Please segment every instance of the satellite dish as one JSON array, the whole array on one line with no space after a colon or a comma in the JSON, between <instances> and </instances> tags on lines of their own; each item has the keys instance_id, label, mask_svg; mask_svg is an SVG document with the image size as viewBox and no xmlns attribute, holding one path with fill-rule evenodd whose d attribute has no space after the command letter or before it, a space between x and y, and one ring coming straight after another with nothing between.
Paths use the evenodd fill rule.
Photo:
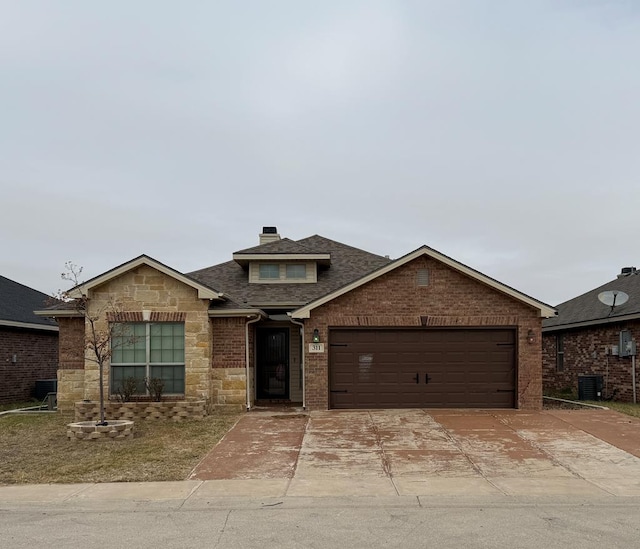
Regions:
<instances>
[{"instance_id":1,"label":"satellite dish","mask_svg":"<svg viewBox=\"0 0 640 549\"><path fill-rule=\"evenodd\" d=\"M622 305L628 301L629 295L622 291L612 290L614 291L605 291L601 292L598 296L599 301L613 309L614 307Z\"/></svg>"}]
</instances>

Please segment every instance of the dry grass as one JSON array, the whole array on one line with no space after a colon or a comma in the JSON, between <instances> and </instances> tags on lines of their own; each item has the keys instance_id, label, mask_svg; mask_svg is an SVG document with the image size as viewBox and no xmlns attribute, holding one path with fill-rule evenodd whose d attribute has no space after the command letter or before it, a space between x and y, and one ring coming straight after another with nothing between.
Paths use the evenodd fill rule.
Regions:
<instances>
[{"instance_id":1,"label":"dry grass","mask_svg":"<svg viewBox=\"0 0 640 549\"><path fill-rule=\"evenodd\" d=\"M577 401L575 395L560 393L558 394L550 394L549 396L571 400L575 400L576 404L553 401L545 399L543 403L545 409L556 409L560 408L571 409L589 409L586 407L578 405L581 402L606 407L612 410L634 417L640 417L640 404L629 403L614 401Z\"/></svg>"},{"instance_id":2,"label":"dry grass","mask_svg":"<svg viewBox=\"0 0 640 549\"><path fill-rule=\"evenodd\" d=\"M31 400L12 403L6 404L0 404L0 412L4 411L17 409L34 406L38 406L42 403L34 399L33 399Z\"/></svg>"},{"instance_id":3,"label":"dry grass","mask_svg":"<svg viewBox=\"0 0 640 549\"><path fill-rule=\"evenodd\" d=\"M0 484L37 483L59 483L184 480L193 468L238 419L239 414L220 414L209 416L202 420L192 420L179 423L164 421L136 421L134 439L129 441L71 441L66 438L66 426L73 418L56 413L44 414L11 414L0 417Z\"/></svg>"},{"instance_id":4,"label":"dry grass","mask_svg":"<svg viewBox=\"0 0 640 549\"><path fill-rule=\"evenodd\" d=\"M605 406L613 410L623 413L627 415L636 417L640 417L640 404L627 403L612 401L606 401L594 402L588 401L591 403L600 405Z\"/></svg>"}]
</instances>

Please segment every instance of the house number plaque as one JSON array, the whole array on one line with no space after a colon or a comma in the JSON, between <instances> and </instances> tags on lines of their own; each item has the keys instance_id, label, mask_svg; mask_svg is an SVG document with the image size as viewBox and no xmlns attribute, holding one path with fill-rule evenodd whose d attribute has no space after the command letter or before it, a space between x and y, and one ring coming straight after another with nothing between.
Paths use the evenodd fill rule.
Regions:
<instances>
[{"instance_id":1,"label":"house number plaque","mask_svg":"<svg viewBox=\"0 0 640 549\"><path fill-rule=\"evenodd\" d=\"M323 353L325 352L325 348L324 343L310 343L309 346L309 353Z\"/></svg>"}]
</instances>

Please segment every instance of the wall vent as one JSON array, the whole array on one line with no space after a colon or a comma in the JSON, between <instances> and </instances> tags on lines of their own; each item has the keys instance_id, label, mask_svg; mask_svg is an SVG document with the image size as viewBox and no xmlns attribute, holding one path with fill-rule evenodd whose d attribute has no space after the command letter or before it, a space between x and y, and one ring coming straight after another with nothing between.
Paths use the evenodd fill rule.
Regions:
<instances>
[{"instance_id":1,"label":"wall vent","mask_svg":"<svg viewBox=\"0 0 640 549\"><path fill-rule=\"evenodd\" d=\"M417 270L416 283L418 287L425 287L429 285L429 273L428 269L424 268L422 268Z\"/></svg>"}]
</instances>

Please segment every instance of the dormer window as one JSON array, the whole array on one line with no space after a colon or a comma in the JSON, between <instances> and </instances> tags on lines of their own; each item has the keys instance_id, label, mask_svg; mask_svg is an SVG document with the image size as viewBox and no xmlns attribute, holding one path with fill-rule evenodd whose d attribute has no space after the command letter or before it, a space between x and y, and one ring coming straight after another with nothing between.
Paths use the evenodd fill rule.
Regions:
<instances>
[{"instance_id":1,"label":"dormer window","mask_svg":"<svg viewBox=\"0 0 640 549\"><path fill-rule=\"evenodd\" d=\"M284 284L317 283L317 263L312 261L302 262L285 261L277 262L261 262L255 261L250 263L249 268L249 283L271 284L275 283Z\"/></svg>"},{"instance_id":2,"label":"dormer window","mask_svg":"<svg viewBox=\"0 0 640 549\"><path fill-rule=\"evenodd\" d=\"M259 265L259 276L260 280L280 280L280 267L278 264L264 263Z\"/></svg>"},{"instance_id":3,"label":"dormer window","mask_svg":"<svg viewBox=\"0 0 640 549\"><path fill-rule=\"evenodd\" d=\"M306 269L306 264L286 264L286 279L306 279L307 274Z\"/></svg>"}]
</instances>

